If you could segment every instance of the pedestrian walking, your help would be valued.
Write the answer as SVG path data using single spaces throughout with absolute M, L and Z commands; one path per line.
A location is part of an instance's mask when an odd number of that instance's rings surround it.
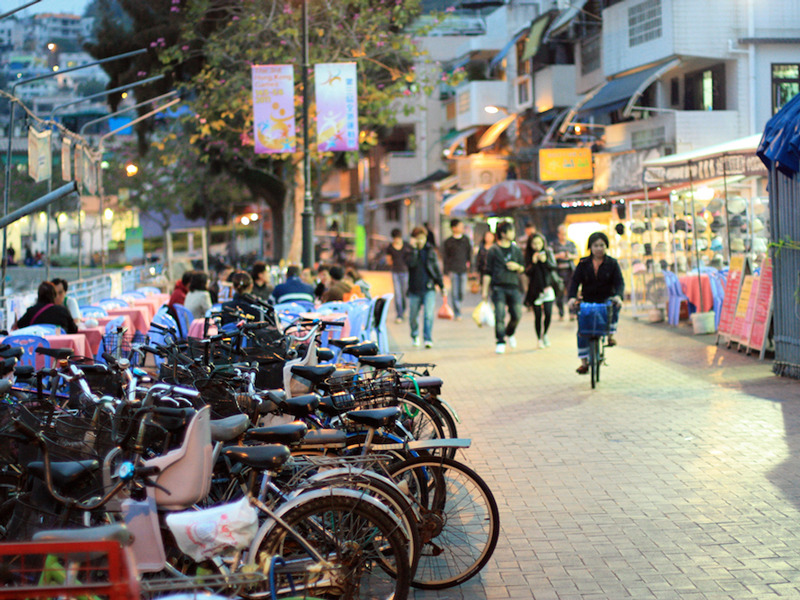
M 611 332 L 615 331 L 615 327 L 618 317 L 618 309 L 621 305 L 624 289 L 624 280 L 618 262 L 606 254 L 609 243 L 608 237 L 603 232 L 595 232 L 589 236 L 588 241 L 589 256 L 583 257 L 579 262 L 573 274 L 569 291 L 569 308 L 573 307 L 577 301 L 578 290 L 580 286 L 582 300 L 586 302 L 601 303 L 611 300 L 616 307 L 612 314 L 611 323 Z M 577 334 L 578 354 L 581 364 L 576 371 L 580 374 L 586 374 L 589 370 L 589 338 Z M 608 335 L 606 345 L 609 346 L 617 345 L 613 335 Z
M 394 228 L 391 233 L 392 241 L 386 248 L 385 253 L 387 258 L 387 262 L 391 265 L 395 307 L 396 311 L 396 322 L 399 323 L 403 321 L 406 308 L 406 296 L 408 288 L 408 270 L 407 261 L 411 248 L 409 244 L 402 239 L 402 231 L 398 228 Z
M 479 281 L 483 282 L 483 277 L 488 274 L 488 250 L 494 245 L 495 237 L 493 231 L 486 231 L 479 245 L 476 250 L 475 266 L 479 277 Z
M 535 233 L 527 239 L 525 251 L 525 273 L 528 279 L 528 286 L 525 298 L 525 305 L 533 308 L 535 329 L 539 348 L 545 348 L 550 346 L 548 332 L 552 317 L 552 310 L 555 299 L 556 277 L 557 263 L 552 251 L 547 245 L 544 237 L 540 234 Z
M 487 254 L 487 274 L 483 278 L 482 298 L 486 302 L 490 293 L 495 312 L 496 353 L 501 354 L 506 351 L 506 339 L 513 349 L 518 344 L 514 334 L 522 316 L 522 294 L 519 275 L 524 272 L 524 257 L 520 248 L 514 241 L 514 228 L 512 223 L 504 222 L 497 225 L 495 232 L 496 241 Z M 509 322 L 505 323 L 506 308 L 509 315 Z
M 468 272 L 472 255 L 472 245 L 469 239 L 464 234 L 464 223 L 458 219 L 452 219 L 450 223 L 452 235 L 443 244 L 443 256 L 444 270 L 450 278 L 452 306 L 455 320 L 461 320 L 461 308 L 463 304 Z
M 557 238 L 552 247 L 553 252 L 557 263 L 557 272 L 564 284 L 562 293 L 556 295 L 556 303 L 560 320 L 564 320 L 565 310 L 565 304 L 570 286 L 572 276 L 575 266 L 575 260 L 579 257 L 576 244 L 567 238 L 567 226 L 563 224 L 557 228 Z M 570 319 L 574 319 L 574 315 L 570 315 Z
M 412 231 L 410 245 L 411 249 L 407 259 L 409 278 L 408 289 L 410 333 L 414 347 L 420 346 L 419 329 L 419 311 L 423 308 L 423 336 L 425 348 L 433 347 L 432 332 L 435 304 L 435 288 L 443 289 L 443 280 L 435 249 L 428 241 L 428 231 L 423 227 L 418 226 Z

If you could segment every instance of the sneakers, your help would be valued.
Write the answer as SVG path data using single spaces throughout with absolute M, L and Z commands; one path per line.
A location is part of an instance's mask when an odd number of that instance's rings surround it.
M 539 339 L 538 343 L 538 347 L 539 349 L 543 349 L 547 347 L 547 345 L 544 339 Z
M 412 345 L 415 347 L 419 347 L 420 345 L 420 340 L 419 336 L 417 336 L 412 338 Z
M 496 346 L 495 353 L 497 354 L 501 354 L 505 353 L 506 347 L 505 343 L 498 343 Z
M 579 374 L 587 374 L 589 370 L 589 365 L 584 363 L 579 366 L 575 371 Z
M 398 317 L 395 319 L 395 323 L 399 323 L 398 324 L 403 322 L 403 318 L 402 317 Z
M 548 334 L 544 334 L 542 340 L 543 342 L 545 347 L 550 347 L 551 345 L 551 344 L 547 335 Z
M 514 335 L 512 335 L 507 338 L 508 345 L 513 349 L 517 347 L 517 341 Z
M 432 348 L 434 344 L 433 343 L 433 342 L 429 340 L 424 342 L 424 347 L 427 348 Z
M 608 347 L 613 347 L 617 345 L 617 343 L 615 339 L 612 335 L 607 336 L 607 340 L 605 345 Z

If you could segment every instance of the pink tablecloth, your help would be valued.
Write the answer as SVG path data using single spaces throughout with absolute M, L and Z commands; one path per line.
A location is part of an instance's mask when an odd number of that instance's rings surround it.
M 204 338 L 203 333 L 205 322 L 205 318 L 199 319 L 194 319 L 189 326 L 188 337 L 197 338 Z M 208 335 L 210 336 L 218 333 L 216 325 L 212 323 L 209 327 Z
M 148 307 L 150 309 L 149 322 L 152 321 L 152 318 L 161 306 L 169 301 L 169 295 L 163 294 L 155 294 L 142 299 L 137 299 L 132 302 L 134 306 Z
M 123 326 L 127 331 L 133 333 L 133 324 L 130 316 L 126 315 L 113 315 L 115 316 L 97 317 L 96 319 L 98 322 L 98 326 L 102 327 L 104 331 L 107 324 L 118 316 L 124 316 Z
M 679 277 L 681 287 L 689 302 L 692 303 L 697 311 L 701 311 L 700 299 L 702 294 L 702 311 L 706 312 L 713 309 L 713 295 L 708 274 L 701 274 L 699 282 L 697 273 L 683 275 Z M 699 290 L 702 282 L 702 292 Z
M 135 331 L 146 333 L 148 331 L 151 320 L 148 316 L 150 314 L 148 308 L 137 306 L 128 306 L 130 307 L 110 309 L 107 311 L 109 316 L 128 316 L 130 319 Z
M 101 325 L 96 327 L 83 327 L 79 329 L 79 333 L 84 335 L 91 352 L 94 357 L 98 353 L 101 342 L 105 333 L 105 328 Z

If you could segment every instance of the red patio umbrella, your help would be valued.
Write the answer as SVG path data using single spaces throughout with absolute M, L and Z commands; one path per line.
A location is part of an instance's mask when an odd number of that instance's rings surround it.
M 513 209 L 534 204 L 540 197 L 546 195 L 546 189 L 538 183 L 526 180 L 507 180 L 493 186 L 477 196 L 466 210 L 468 214 L 474 215 L 478 214 L 483 215 L 499 213 Z

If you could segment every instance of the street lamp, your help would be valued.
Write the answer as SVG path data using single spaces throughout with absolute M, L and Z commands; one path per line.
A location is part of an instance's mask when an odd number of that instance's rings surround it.
M 311 172 L 309 148 L 309 89 L 308 72 L 310 68 L 308 53 L 309 46 L 308 33 L 308 0 L 302 0 L 302 74 L 303 94 L 302 98 L 303 132 L 303 141 L 304 200 L 302 216 L 302 262 L 304 268 L 312 268 L 314 260 L 314 224 L 313 201 L 310 184 Z
M 125 168 L 127 177 L 131 177 L 135 176 L 138 172 L 138 166 L 132 163 L 128 163 Z

